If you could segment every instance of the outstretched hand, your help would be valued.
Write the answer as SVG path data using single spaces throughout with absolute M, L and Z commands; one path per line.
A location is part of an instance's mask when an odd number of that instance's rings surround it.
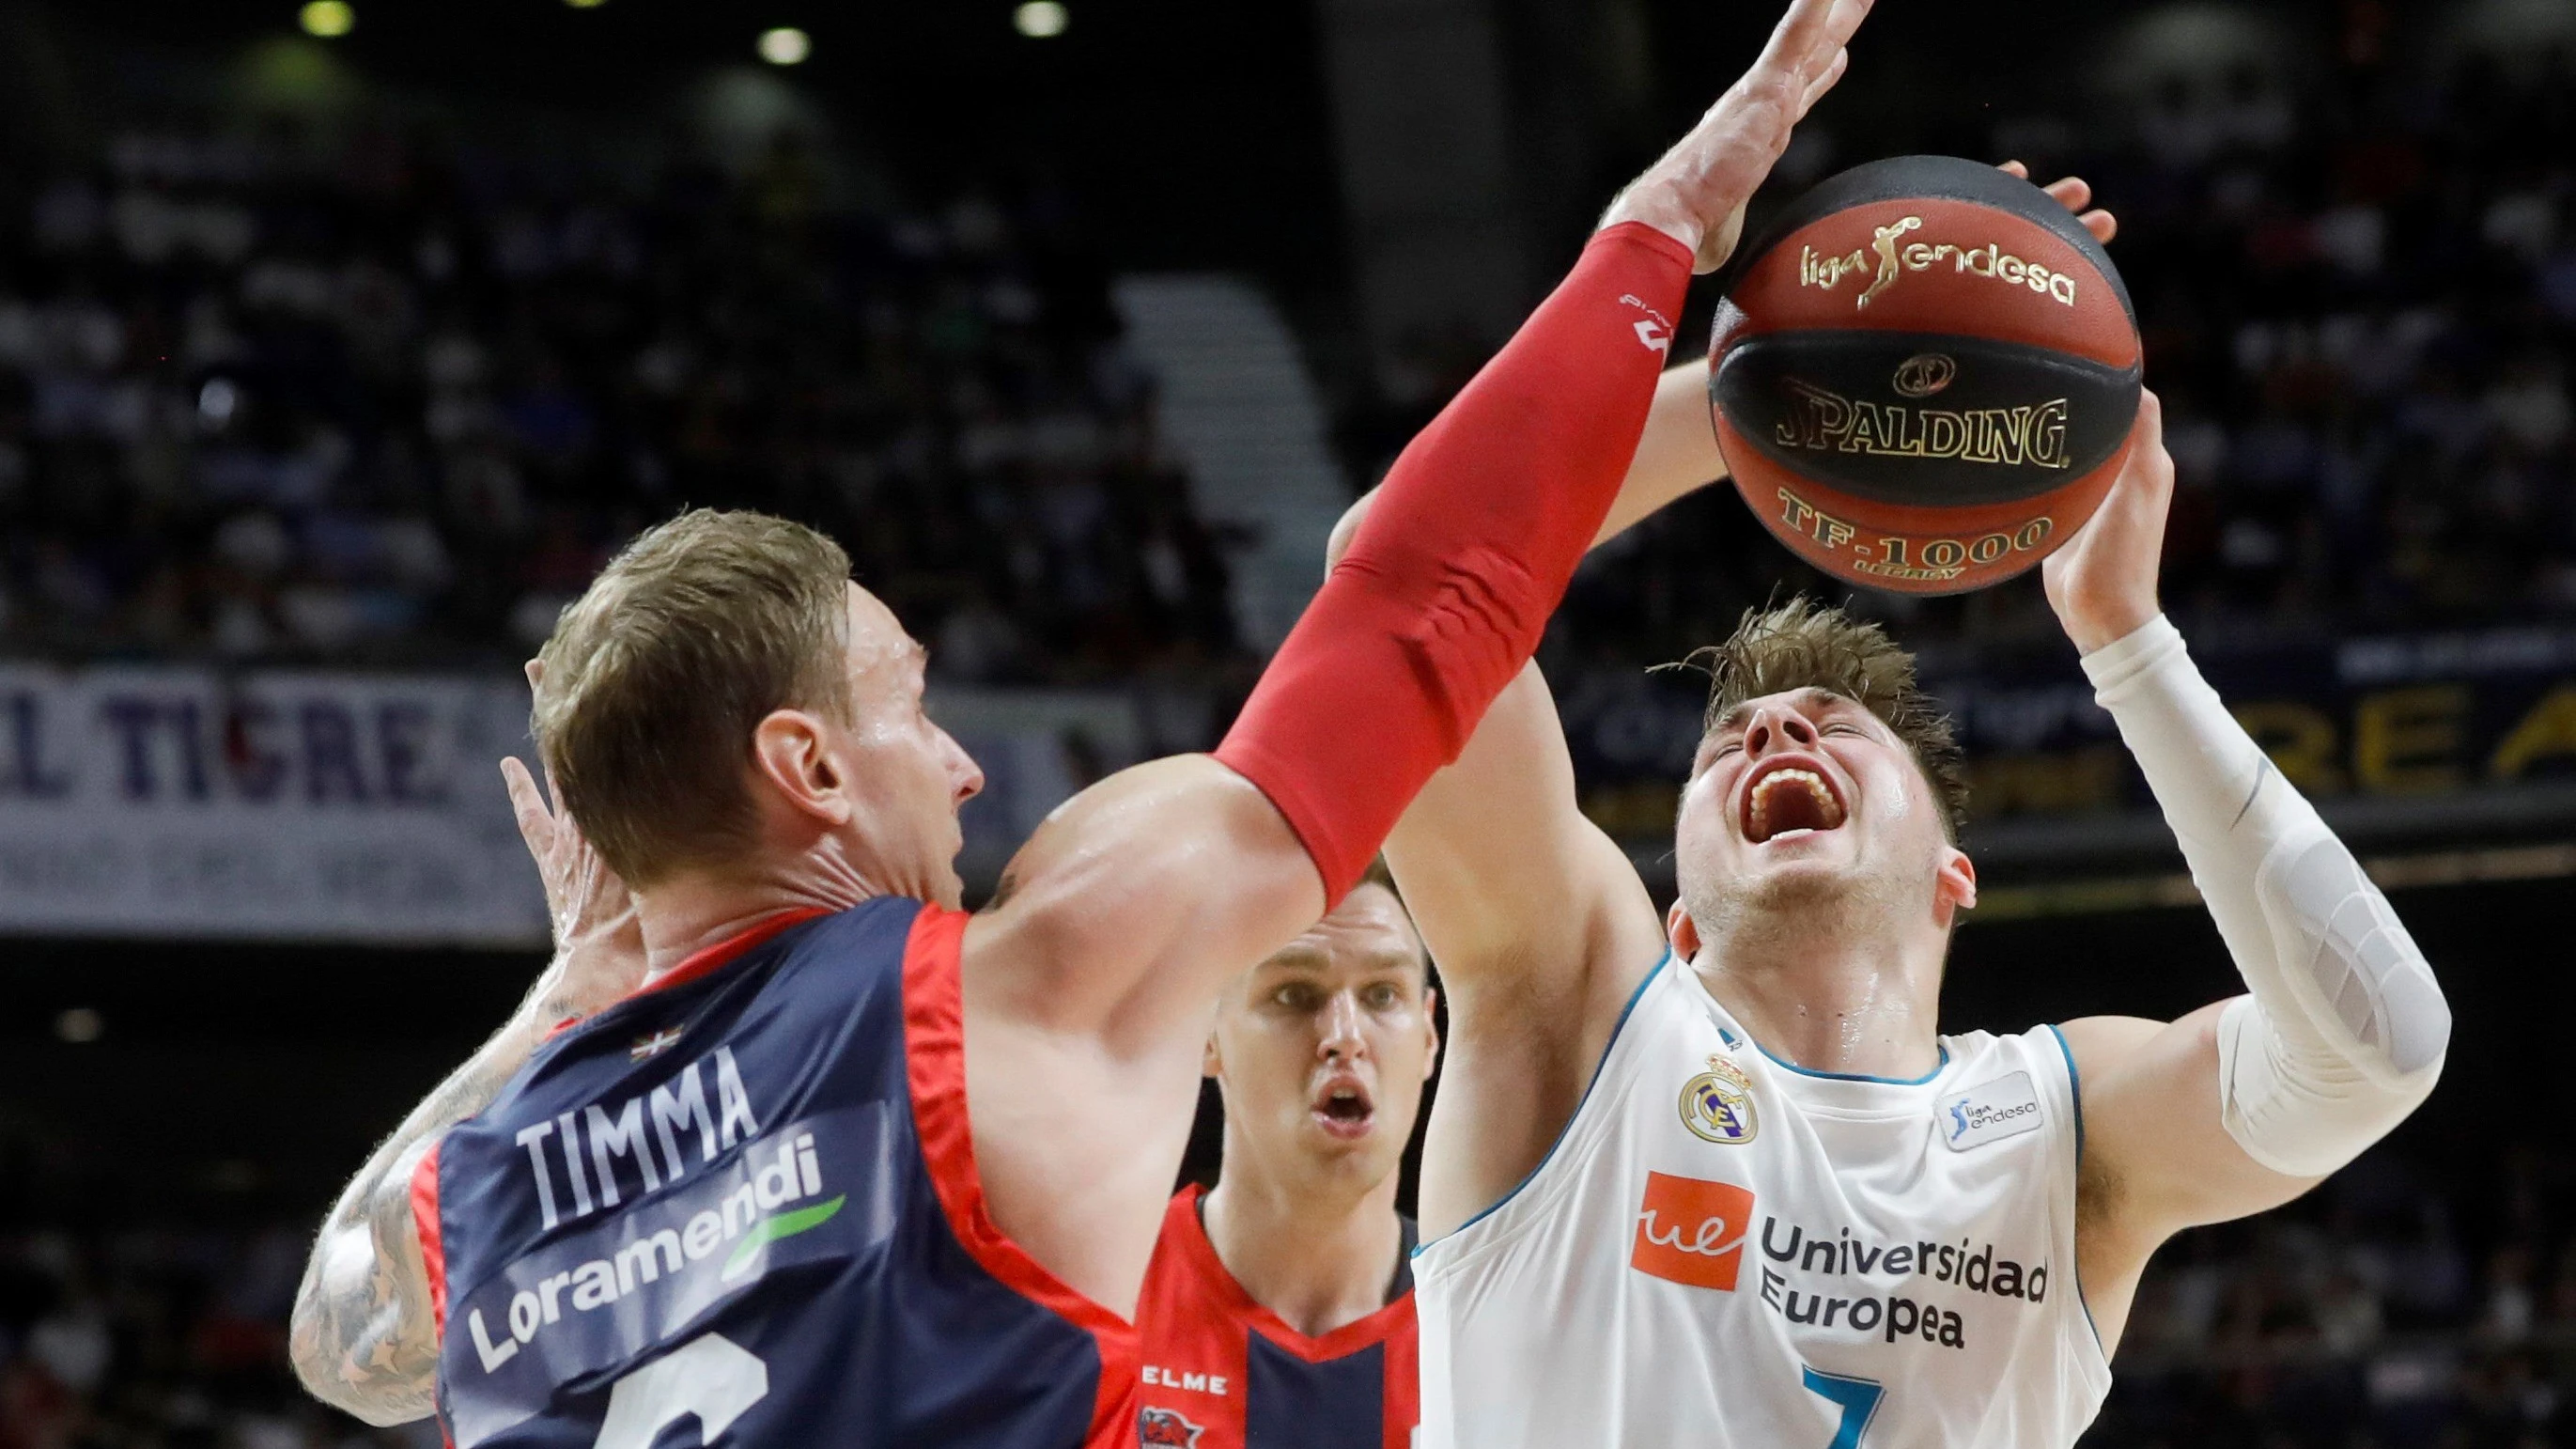
M 1638 220 L 1693 248 L 1695 272 L 1706 273 L 1723 264 L 1741 237 L 1745 206 L 1787 146 L 1794 126 L 1842 75 L 1849 61 L 1844 47 L 1870 9 L 1872 0 L 1793 0 L 1758 59 L 1685 136 L 1619 194 L 1603 217 L 1603 227 Z
M 642 984 L 648 968 L 635 901 L 622 879 L 604 863 L 569 816 L 549 807 L 548 796 L 561 800 L 550 778 L 543 794 L 525 763 L 507 756 L 499 763 L 520 832 L 540 873 L 547 900 L 555 951 L 550 971 L 560 977 L 552 993 L 562 1016 L 587 1016 L 633 992 Z M 532 687 L 542 682 L 541 664 L 532 660 L 526 668 Z
M 2174 487 L 2174 465 L 2162 441 L 2161 404 L 2153 392 L 2142 392 L 2129 453 L 2121 472 L 2093 517 L 2070 541 L 2042 562 L 2042 579 L 2047 598 L 2078 651 L 2089 653 L 2124 637 L 2153 619 L 2159 611 L 2156 588 L 2163 540 Z

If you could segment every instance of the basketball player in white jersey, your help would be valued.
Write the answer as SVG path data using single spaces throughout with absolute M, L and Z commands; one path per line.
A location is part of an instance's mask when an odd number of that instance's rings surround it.
M 1716 652 L 1709 722 L 1678 809 L 1675 907 L 1660 920 L 1627 856 L 1580 813 L 1561 723 L 1532 664 L 1403 819 L 1387 854 L 1451 993 L 1451 1052 L 1428 1134 L 1417 1263 L 1426 1449 L 1698 1445 L 1769 1449 L 2068 1445 L 2092 1419 L 2145 1261 L 2176 1230 L 2262 1211 L 2297 1196 L 2388 1132 L 2431 1090 L 2447 1046 L 2450 1013 L 2423 958 L 2360 867 L 2202 682 L 2155 596 L 2172 473 L 2151 394 L 2124 474 L 2089 527 L 2043 566 L 2047 595 L 2160 804 L 2249 991 L 2171 1022 L 2096 1016 L 2008 1036 L 1938 1032 L 1939 985 L 1951 925 L 1976 900 L 1975 868 L 1957 847 L 1958 751 L 1903 653 L 1873 626 L 1800 602 L 1754 616 Z M 1669 387 L 1635 459 L 1612 531 L 1719 471 L 1704 412 Z

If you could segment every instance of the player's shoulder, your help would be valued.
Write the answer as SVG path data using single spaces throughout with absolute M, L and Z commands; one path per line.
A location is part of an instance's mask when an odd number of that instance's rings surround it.
M 903 959 L 909 928 L 922 903 L 904 898 L 876 898 L 841 911 L 784 913 L 692 959 L 648 986 L 588 1017 L 558 1026 L 480 1116 L 505 1117 L 550 1112 L 565 1102 L 586 1102 L 622 1078 L 668 1076 L 696 1058 L 723 1048 L 726 1069 L 739 1070 L 731 1058 L 736 1049 L 750 1050 L 743 1027 L 755 998 L 776 996 L 778 1005 L 756 1013 L 762 1021 L 791 1023 L 802 1018 L 848 1019 L 853 996 L 887 989 Z M 879 971 L 830 969 L 872 959 L 885 968 Z
M 1978 1029 L 1944 1034 L 1938 1039 L 1944 1059 L 1939 1077 L 1950 1086 L 1963 1086 L 1975 1080 L 2017 1070 L 2036 1071 L 2046 1076 L 2073 1075 L 2078 1056 L 2058 1023 L 2041 1023 L 2013 1033 Z

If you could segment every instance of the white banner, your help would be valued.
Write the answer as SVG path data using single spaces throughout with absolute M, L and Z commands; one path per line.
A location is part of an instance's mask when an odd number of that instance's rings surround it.
M 21 934 L 210 937 L 542 948 L 547 929 L 541 888 L 516 831 L 497 766 L 504 754 L 525 755 L 526 687 L 517 680 L 146 668 L 56 669 L 0 664 L 0 930 Z
M 497 762 L 507 754 L 529 759 L 526 686 L 515 678 L 112 667 L 70 670 L 0 662 L 0 934 L 288 940 L 537 949 L 547 944 L 542 890 L 512 820 Z M 1116 692 L 950 689 L 935 690 L 931 708 L 987 770 L 985 796 L 967 806 L 961 868 L 973 888 L 988 888 L 1017 844 L 1061 801 L 1095 775 L 1131 762 L 1139 751 L 1135 707 Z

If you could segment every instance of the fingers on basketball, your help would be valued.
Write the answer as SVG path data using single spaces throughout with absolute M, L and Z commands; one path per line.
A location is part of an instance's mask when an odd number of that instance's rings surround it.
M 2162 508 L 2173 487 L 2175 474 L 2173 462 L 2162 441 L 2161 401 L 2152 390 L 2141 390 L 2136 437 L 2131 456 L 2139 460 L 2139 469 L 2149 495 Z

